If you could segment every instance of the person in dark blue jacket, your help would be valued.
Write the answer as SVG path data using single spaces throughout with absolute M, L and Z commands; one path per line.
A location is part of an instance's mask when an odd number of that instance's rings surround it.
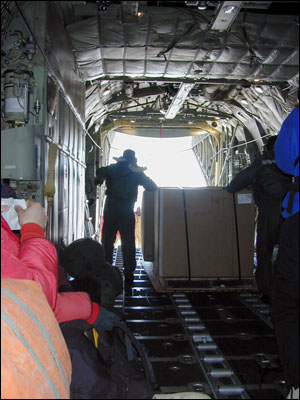
M 284 198 L 283 203 L 284 210 L 282 214 L 285 219 L 280 232 L 278 257 L 275 264 L 273 280 L 272 295 L 272 303 L 271 315 L 279 350 L 279 354 L 284 370 L 285 379 L 291 391 L 289 398 L 299 398 L 299 107 L 296 107 L 284 121 L 278 136 L 275 146 L 275 150 L 276 162 L 280 169 L 286 173 L 293 175 L 293 183 L 291 189 Z
M 97 169 L 96 172 L 95 184 L 102 184 L 106 180 L 106 198 L 104 210 L 104 221 L 102 235 L 102 242 L 104 246 L 106 257 L 106 261 L 112 264 L 114 244 L 117 232 L 120 231 L 122 252 L 124 267 L 125 287 L 130 288 L 133 281 L 133 273 L 136 267 L 136 263 L 135 254 L 136 250 L 135 245 L 135 224 L 134 205 L 137 199 L 139 185 L 143 186 L 145 190 L 152 191 L 157 189 L 156 184 L 148 177 L 144 173 L 145 168 L 137 166 L 137 161 L 134 150 L 127 149 L 123 152 L 123 156 L 117 159 L 117 163 Z

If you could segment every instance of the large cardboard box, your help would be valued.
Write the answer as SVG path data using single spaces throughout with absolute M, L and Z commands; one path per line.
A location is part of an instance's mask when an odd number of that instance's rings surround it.
M 144 195 L 148 196 L 144 204 L 148 204 L 148 208 L 142 210 L 142 215 L 147 214 L 147 221 L 153 221 L 152 227 L 148 224 L 148 232 L 146 224 L 141 228 L 144 232 L 144 238 L 151 236 L 151 228 L 153 231 L 153 248 L 144 242 L 143 249 L 147 247 L 148 261 L 150 253 L 155 271 L 159 277 L 166 278 L 204 279 L 211 278 L 247 279 L 253 277 L 254 233 L 254 203 L 251 191 L 243 191 L 233 195 L 220 187 L 206 187 L 204 188 L 161 188 L 150 196 L 145 191 Z M 151 201 L 155 202 L 154 207 L 150 206 Z
M 175 188 L 161 188 L 155 192 L 154 201 L 154 263 L 153 261 L 154 270 L 159 277 L 166 278 L 188 278 L 188 247 L 186 231 L 186 217 L 184 207 L 184 200 L 182 190 Z
M 203 188 L 189 189 L 184 190 L 186 206 L 188 239 L 189 244 L 190 278 L 251 278 L 253 273 L 254 215 L 254 206 L 252 193 L 246 192 L 238 193 L 234 196 L 225 190 L 217 187 L 207 187 Z

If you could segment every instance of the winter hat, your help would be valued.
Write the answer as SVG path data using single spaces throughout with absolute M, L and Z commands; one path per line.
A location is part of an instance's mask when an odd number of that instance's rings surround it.
M 132 161 L 136 162 L 137 160 L 135 156 L 135 152 L 133 150 L 129 149 L 128 149 L 123 152 L 123 156 L 126 160 L 131 161 Z
M 135 152 L 133 150 L 129 149 L 128 149 L 124 151 L 122 156 L 120 157 L 113 157 L 116 161 L 120 162 L 124 162 L 124 161 L 135 164 L 137 163 L 137 160 L 135 156 Z
M 84 238 L 75 241 L 63 250 L 61 255 L 60 262 L 62 266 L 69 275 L 77 279 L 84 278 L 99 274 L 101 267 L 105 262 L 105 253 L 104 248 L 102 244 L 90 238 Z

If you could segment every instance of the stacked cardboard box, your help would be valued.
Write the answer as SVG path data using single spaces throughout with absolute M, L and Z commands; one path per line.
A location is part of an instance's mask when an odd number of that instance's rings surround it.
M 169 279 L 203 279 L 216 278 L 247 279 L 253 277 L 254 235 L 254 203 L 252 193 L 248 191 L 243 191 L 233 195 L 220 187 L 207 187 L 203 188 L 161 188 L 154 193 L 144 192 L 142 212 L 142 247 L 145 261 L 153 261 L 154 270 L 159 277 Z

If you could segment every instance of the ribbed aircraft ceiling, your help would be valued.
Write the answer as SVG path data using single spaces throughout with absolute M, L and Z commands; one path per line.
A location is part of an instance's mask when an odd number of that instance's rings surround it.
M 82 78 L 86 83 L 86 118 L 89 128 L 130 115 L 142 121 L 162 121 L 167 127 L 184 118 L 210 120 L 204 117 L 211 111 L 211 120 L 217 115 L 224 118 L 241 111 L 258 115 L 264 121 L 271 116 L 270 129 L 277 130 L 287 112 L 295 104 L 299 73 L 299 19 L 297 11 L 298 2 L 241 2 L 237 1 L 213 2 L 151 2 L 141 1 L 99 2 L 58 2 L 72 43 L 74 56 Z M 206 3 L 206 9 L 199 9 L 201 3 Z

